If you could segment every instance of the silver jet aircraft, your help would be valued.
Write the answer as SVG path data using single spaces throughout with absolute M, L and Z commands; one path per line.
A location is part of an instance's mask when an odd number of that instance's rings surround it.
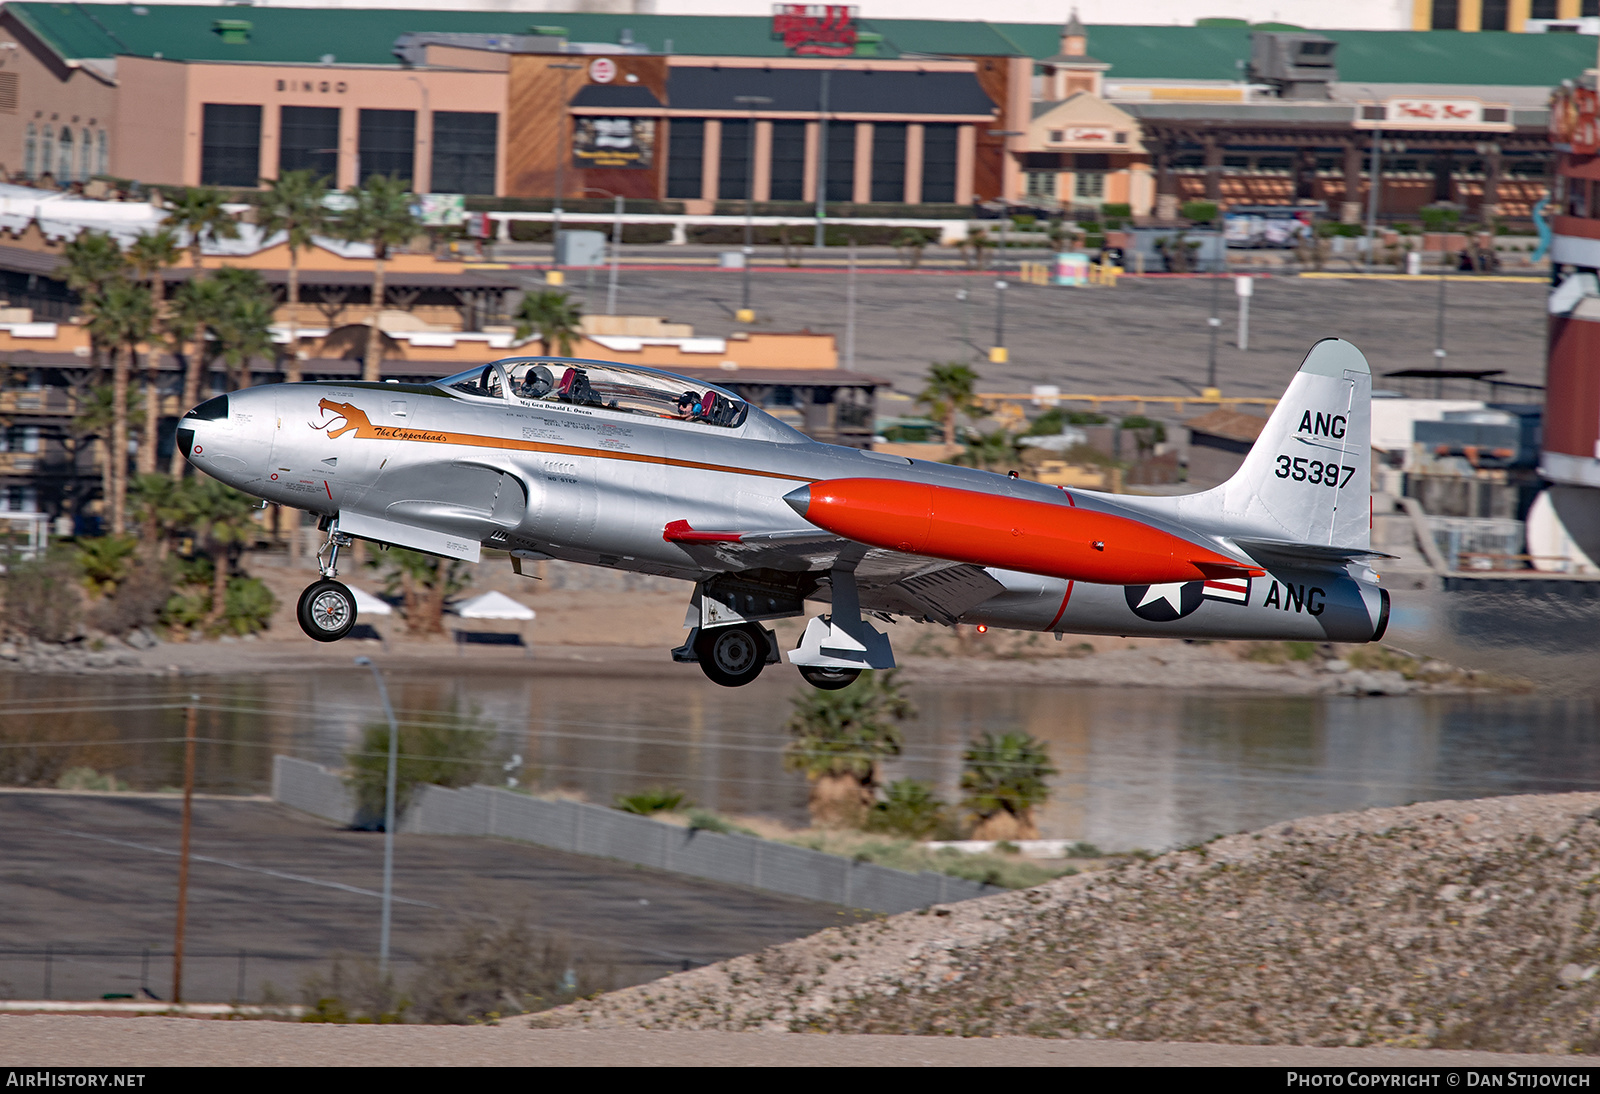
M 354 596 L 336 577 L 340 551 L 355 537 L 476 563 L 484 546 L 506 552 L 519 574 L 524 560 L 556 559 L 683 579 L 694 584 L 685 624 L 689 638 L 671 654 L 726 687 L 746 684 L 785 656 L 814 687 L 843 688 L 867 668 L 893 667 L 891 642 L 875 624 L 901 618 L 1055 633 L 1366 642 L 1382 637 L 1391 601 L 1371 567 L 1370 541 L 1370 370 L 1362 354 L 1349 342 L 1329 338 L 1313 346 L 1237 475 L 1214 490 L 1178 497 L 1110 495 L 814 442 L 725 390 L 673 374 L 601 361 L 509 357 L 430 384 L 314 382 L 248 388 L 201 403 L 180 421 L 177 442 L 193 466 L 245 493 L 317 514 L 327 539 L 318 557 L 322 575 L 299 599 L 298 620 L 311 639 L 335 642 L 357 622 Z M 825 602 L 794 650 L 781 651 L 766 621 L 806 615 L 808 600 Z

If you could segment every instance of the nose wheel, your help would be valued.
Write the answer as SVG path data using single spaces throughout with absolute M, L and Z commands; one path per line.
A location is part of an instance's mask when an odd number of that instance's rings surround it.
M 346 636 L 356 623 L 357 609 L 353 595 L 348 587 L 336 580 L 324 579 L 310 585 L 302 593 L 298 603 L 297 616 L 300 626 L 309 637 L 320 642 L 334 642 Z

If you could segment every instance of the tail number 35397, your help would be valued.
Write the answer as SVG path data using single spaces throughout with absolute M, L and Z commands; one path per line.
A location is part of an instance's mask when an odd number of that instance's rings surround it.
M 1322 485 L 1334 488 L 1342 488 L 1348 485 L 1356 470 L 1354 467 L 1300 457 L 1292 458 L 1286 455 L 1277 455 L 1276 477 L 1308 482 L 1314 485 Z

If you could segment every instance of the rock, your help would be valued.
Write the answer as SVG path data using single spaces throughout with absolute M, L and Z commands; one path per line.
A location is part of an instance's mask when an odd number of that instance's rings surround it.
M 1323 666 L 1323 670 L 1329 673 L 1338 674 L 1348 672 L 1351 667 L 1348 661 L 1341 659 L 1327 661 Z
M 1388 670 L 1368 671 L 1357 670 L 1344 675 L 1338 690 L 1339 694 L 1362 696 L 1405 695 L 1416 690 L 1417 685 L 1397 672 Z
M 0 646 L 0 659 L 11 661 L 17 661 L 21 656 L 17 648 L 13 645 L 7 643 Z
M 1591 980 L 1600 970 L 1599 966 L 1581 966 L 1574 963 L 1570 963 L 1563 966 L 1558 972 L 1557 976 L 1562 985 L 1568 987 Z
M 147 650 L 153 648 L 160 643 L 153 633 L 146 628 L 138 628 L 128 634 L 125 640 L 126 644 L 136 650 Z

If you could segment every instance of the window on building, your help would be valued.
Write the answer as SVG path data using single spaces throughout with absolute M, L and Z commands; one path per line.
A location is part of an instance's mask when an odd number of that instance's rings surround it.
M 856 138 L 857 127 L 854 123 L 831 121 L 827 128 L 826 200 L 833 202 L 849 202 L 854 200 L 854 181 Z
M 280 108 L 279 135 L 279 173 L 309 169 L 330 182 L 337 178 L 339 140 L 339 108 L 284 106 Z
M 47 125 L 43 127 L 42 138 L 42 161 L 40 171 L 41 175 L 54 175 L 55 135 L 54 126 Z
M 38 171 L 38 163 L 37 148 L 38 136 L 35 124 L 31 122 L 26 126 L 24 145 L 24 175 L 31 179 L 37 177 Z
M 951 124 L 928 124 L 924 126 L 922 200 L 931 203 L 950 203 L 956 201 L 958 145 L 958 126 Z
M 701 119 L 671 119 L 668 128 L 667 197 L 671 199 L 700 199 L 703 191 L 703 166 L 705 131 L 705 121 Z
M 253 187 L 259 183 L 260 172 L 261 106 L 255 105 L 221 104 L 205 103 L 203 107 L 201 161 L 201 185 L 244 186 Z
M 1508 29 L 1508 0 L 1482 0 L 1480 29 L 1486 31 L 1504 31 Z
M 1026 196 L 1037 201 L 1053 203 L 1058 202 L 1058 172 L 1053 171 L 1031 170 L 1024 173 Z
M 58 154 L 59 182 L 69 182 L 73 180 L 73 150 L 74 146 L 73 135 L 70 126 L 63 126 L 60 131 L 58 141 Z
M 1580 16 L 1584 18 L 1593 18 L 1600 17 L 1600 0 L 1581 0 L 1580 9 Z
M 1095 171 L 1077 170 L 1075 177 L 1075 198 L 1079 200 L 1097 202 L 1103 201 L 1105 196 L 1105 185 L 1106 173 L 1102 171 Z
M 432 167 L 430 188 L 433 192 L 491 195 L 496 194 L 498 115 L 491 112 L 457 112 L 437 111 L 432 113 Z
M 752 149 L 753 123 L 748 119 L 725 119 L 722 124 L 717 195 L 722 200 L 742 200 L 749 195 L 750 178 L 749 174 Z
M 39 426 L 10 425 L 0 436 L 0 451 L 13 454 L 22 453 L 35 454 L 39 451 L 40 431 Z
M 772 201 L 801 201 L 804 197 L 806 123 L 802 121 L 774 121 L 772 125 L 769 196 Z
M 872 169 L 870 188 L 870 201 L 882 203 L 904 202 L 907 136 L 908 126 L 904 123 L 876 123 L 873 128 Z
M 391 176 L 409 182 L 414 176 L 415 112 L 410 110 L 385 110 L 363 109 L 359 111 L 358 165 L 362 180 L 375 175 Z
M 1430 27 L 1435 30 L 1457 30 L 1459 19 L 1459 0 L 1432 0 L 1431 18 Z
M 37 499 L 36 488 L 22 485 L 10 485 L 5 488 L 3 499 L 5 511 L 12 512 L 36 512 Z
M 15 72 L 0 72 L 0 113 L 13 115 L 17 113 L 19 102 L 19 75 Z
M 1530 8 L 1530 17 L 1534 19 L 1547 19 L 1552 20 L 1558 18 L 1558 0 L 1532 0 Z
M 96 174 L 103 176 L 109 174 L 109 148 L 107 131 L 103 129 L 97 131 Z
M 80 144 L 79 148 L 80 162 L 79 174 L 81 179 L 87 180 L 95 174 L 93 135 L 89 129 L 85 128 L 80 131 Z

